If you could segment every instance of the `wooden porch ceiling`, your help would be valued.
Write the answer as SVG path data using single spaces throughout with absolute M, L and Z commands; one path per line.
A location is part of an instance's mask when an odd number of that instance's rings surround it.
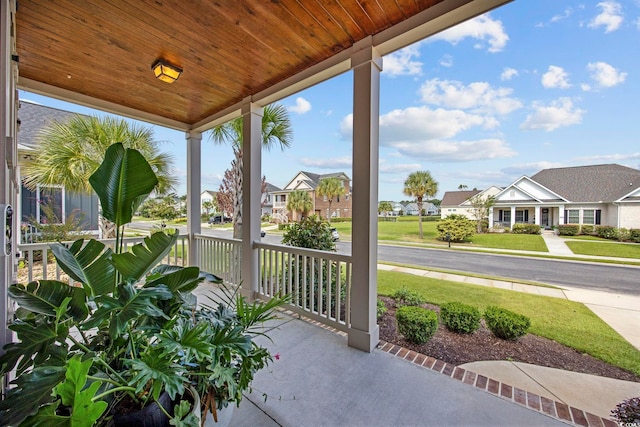
M 254 102 L 269 103 L 349 68 L 335 66 L 347 61 L 356 43 L 370 36 L 383 55 L 505 3 L 509 0 L 209 0 L 18 0 L 15 19 L 20 88 L 178 129 L 204 130 L 229 115 L 241 101 L 251 96 Z M 150 67 L 157 58 L 163 58 L 183 69 L 183 74 L 174 84 L 168 84 L 155 79 Z

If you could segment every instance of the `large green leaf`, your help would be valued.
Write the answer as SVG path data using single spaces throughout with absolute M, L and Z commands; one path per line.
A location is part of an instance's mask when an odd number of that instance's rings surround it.
M 105 218 L 114 223 L 119 227 L 130 222 L 135 211 L 158 184 L 158 179 L 149 164 L 140 152 L 134 149 L 124 148 L 123 144 L 117 143 L 108 147 L 102 163 L 88 180 L 101 201 L 102 214 Z
M 59 309 L 67 298 L 70 298 L 67 309 L 67 314 L 72 317 L 75 321 L 79 322 L 85 319 L 88 314 L 88 309 L 86 301 L 86 293 L 84 288 L 71 286 L 66 283 L 54 280 L 40 280 L 31 282 L 26 285 L 18 284 L 11 285 L 8 290 L 9 295 L 22 307 L 34 312 L 54 317 Z
M 202 280 L 198 267 L 188 267 L 184 268 L 180 267 L 174 271 L 156 278 L 153 274 L 149 278 L 150 280 L 145 283 L 144 287 L 153 287 L 162 284 L 166 285 L 172 292 L 190 292 L 194 290 Z
M 7 344 L 4 348 L 4 353 L 0 358 L 0 373 L 4 374 L 10 372 L 17 364 L 19 374 L 31 366 L 33 357 L 39 355 L 47 355 L 52 348 L 56 340 L 60 333 L 53 322 L 35 322 L 31 323 L 17 322 L 8 327 L 17 334 L 19 341 Z
M 5 400 L 0 400 L 0 426 L 17 426 L 28 416 L 36 413 L 40 406 L 53 401 L 52 395 L 52 391 L 55 386 L 65 379 L 65 366 L 54 367 L 49 366 L 35 368 L 31 371 L 21 375 L 11 383 L 17 386 L 9 390 Z
M 138 281 L 160 262 L 170 251 L 178 238 L 178 232 L 169 235 L 163 232 L 158 232 L 144 238 L 144 242 L 137 244 L 132 247 L 130 252 L 112 255 L 112 261 L 115 267 L 120 273 L 124 279 Z
M 51 244 L 50 246 L 60 268 L 73 279 L 86 285 L 90 293 L 94 296 L 102 295 L 113 292 L 116 276 L 114 267 L 110 261 L 112 253 L 111 249 L 106 247 L 103 243 L 94 239 L 88 240 L 85 245 L 83 239 L 78 239 L 70 248 L 58 243 Z
M 184 393 L 184 385 L 189 381 L 184 375 L 184 369 L 169 357 L 163 357 L 161 349 L 153 348 L 136 359 L 126 360 L 125 362 L 135 375 L 130 382 L 131 386 L 136 387 L 136 392 L 139 393 L 146 388 L 150 386 L 150 392 L 156 402 L 162 390 L 167 392 L 172 400 Z

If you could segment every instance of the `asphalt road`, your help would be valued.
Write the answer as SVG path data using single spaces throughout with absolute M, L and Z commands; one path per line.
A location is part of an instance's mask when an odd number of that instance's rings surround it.
M 627 266 L 514 256 L 486 253 L 467 252 L 452 250 L 378 245 L 378 260 L 453 271 L 466 272 L 493 276 L 508 279 L 517 279 L 540 282 L 555 285 L 634 295 L 640 295 L 640 268 Z M 230 231 L 202 227 L 202 233 L 222 237 L 230 237 Z M 351 253 L 351 242 L 338 242 L 337 248 L 340 253 Z M 280 244 L 280 236 L 267 234 L 262 240 L 268 243 Z

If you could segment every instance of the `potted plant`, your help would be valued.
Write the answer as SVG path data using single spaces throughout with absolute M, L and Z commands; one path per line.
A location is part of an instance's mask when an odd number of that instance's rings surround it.
M 0 373 L 4 375 L 15 370 L 15 378 L 5 400 L 0 401 L 0 426 L 34 425 L 157 425 L 145 423 L 156 416 L 165 426 L 171 417 L 173 425 L 198 425 L 202 411 L 216 416 L 219 409 L 241 402 L 243 392 L 249 388 L 254 374 L 272 360 L 269 351 L 254 342 L 257 324 L 275 317 L 273 312 L 286 298 L 248 303 L 236 292 L 227 292 L 206 304 L 198 304 L 193 292 L 203 280 L 221 282 L 217 277 L 201 273 L 197 267 L 178 267 L 159 264 L 172 248 L 178 237 L 177 233 L 156 232 L 128 251 L 123 250 L 123 226 L 130 222 L 134 212 L 155 187 L 158 181 L 150 166 L 138 151 L 114 144 L 107 151 L 103 162 L 89 179 L 101 202 L 103 216 L 117 225 L 116 243 L 113 250 L 96 240 L 78 240 L 67 246 L 59 243 L 50 245 L 59 266 L 74 281 L 74 285 L 54 280 L 42 280 L 10 286 L 9 294 L 19 306 L 10 328 L 17 336 L 17 342 L 6 345 L 0 361 Z M 119 415 L 127 417 L 142 410 L 143 421 L 118 420 Z

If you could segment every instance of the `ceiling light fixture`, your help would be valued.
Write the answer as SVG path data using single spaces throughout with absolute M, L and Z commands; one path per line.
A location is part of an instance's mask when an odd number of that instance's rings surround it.
M 177 80 L 180 76 L 183 70 L 173 65 L 162 59 L 157 59 L 154 63 L 151 68 L 153 71 L 156 78 L 160 80 L 168 83 L 172 83 Z

